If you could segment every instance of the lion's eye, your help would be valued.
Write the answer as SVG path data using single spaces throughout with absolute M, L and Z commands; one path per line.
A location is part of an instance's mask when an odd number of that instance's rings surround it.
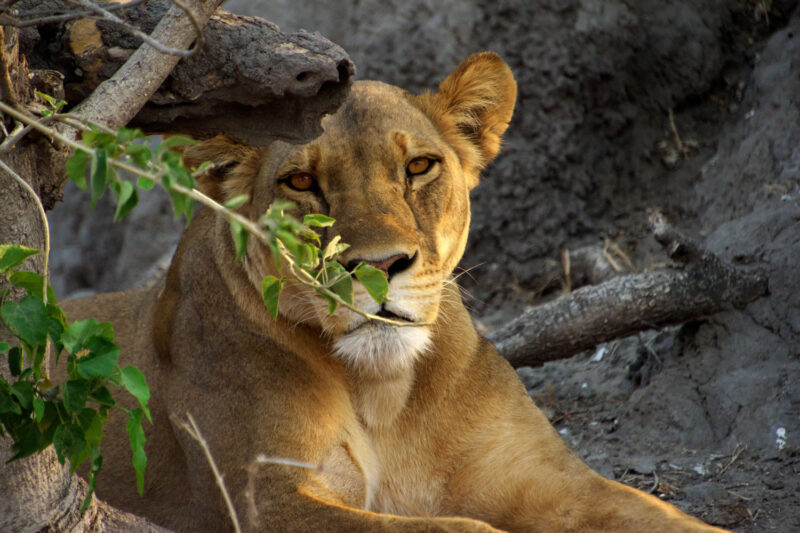
M 300 172 L 290 175 L 286 180 L 286 182 L 290 188 L 299 191 L 307 191 L 312 189 L 316 183 L 315 177 L 309 173 L 305 172 Z
M 413 176 L 422 174 L 428 171 L 431 167 L 434 161 L 427 157 L 418 157 L 413 159 L 408 163 L 407 167 L 407 171 L 409 175 Z

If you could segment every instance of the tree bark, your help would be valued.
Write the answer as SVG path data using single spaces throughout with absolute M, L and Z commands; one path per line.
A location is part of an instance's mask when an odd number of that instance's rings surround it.
M 598 285 L 585 287 L 533 308 L 489 336 L 500 352 L 515 366 L 539 366 L 548 361 L 564 358 L 602 343 L 648 329 L 659 328 L 701 318 L 732 307 L 741 307 L 767 293 L 767 279 L 761 272 L 737 269 L 710 253 L 704 251 L 693 241 L 680 233 L 658 212 L 651 217 L 651 226 L 657 240 L 665 247 L 670 258 L 687 264 L 683 268 L 661 270 L 617 277 Z

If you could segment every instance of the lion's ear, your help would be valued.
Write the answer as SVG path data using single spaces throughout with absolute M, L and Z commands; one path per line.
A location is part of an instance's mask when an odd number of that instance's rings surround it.
M 257 174 L 258 156 L 258 149 L 236 141 L 226 136 L 220 136 L 183 148 L 183 156 L 184 164 L 190 169 L 194 170 L 206 161 L 211 162 L 212 166 L 198 177 L 198 187 L 208 196 L 221 203 L 242 194 L 252 195 L 252 178 Z
M 472 170 L 479 171 L 495 157 L 500 149 L 502 135 L 506 130 L 513 113 L 517 93 L 516 83 L 509 67 L 495 52 L 483 52 L 472 55 L 465 60 L 440 84 L 438 92 L 432 95 L 421 95 L 422 100 L 428 99 L 427 111 L 442 125 L 446 136 L 451 137 L 458 135 L 460 139 L 448 139 L 456 148 L 465 166 L 471 166 Z M 472 145 L 473 150 L 459 149 L 458 141 L 466 141 Z

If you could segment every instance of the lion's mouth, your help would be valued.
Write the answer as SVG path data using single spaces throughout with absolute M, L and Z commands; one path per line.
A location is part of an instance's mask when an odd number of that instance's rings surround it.
M 376 316 L 392 320 L 412 323 L 414 320 L 405 316 L 396 313 L 387 309 L 386 304 L 382 304 L 380 311 L 376 312 Z

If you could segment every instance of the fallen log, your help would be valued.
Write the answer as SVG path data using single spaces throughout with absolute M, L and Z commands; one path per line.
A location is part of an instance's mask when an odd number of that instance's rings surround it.
M 545 362 L 568 357 L 602 343 L 644 330 L 664 327 L 702 318 L 730 308 L 739 308 L 767 293 L 768 287 L 767 279 L 763 272 L 734 267 L 699 246 L 672 226 L 661 213 L 654 213 L 650 218 L 650 225 L 656 239 L 677 265 L 672 268 L 616 277 L 598 285 L 586 286 L 531 309 L 505 326 L 491 333 L 489 338 L 514 367 L 541 365 Z

